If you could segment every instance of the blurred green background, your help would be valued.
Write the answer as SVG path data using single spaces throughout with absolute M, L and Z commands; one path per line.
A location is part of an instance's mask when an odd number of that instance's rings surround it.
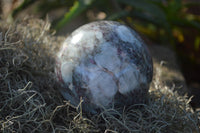
M 97 20 L 112 20 L 119 21 L 128 25 L 136 30 L 151 44 L 155 43 L 161 45 L 165 45 L 172 48 L 176 52 L 184 74 L 188 83 L 195 82 L 200 83 L 200 13 L 200 0 L 2 0 L 0 4 L 1 6 L 1 17 L 8 20 L 8 22 L 12 22 L 27 15 L 41 18 L 46 19 L 47 17 L 52 24 L 52 30 L 56 30 L 58 34 L 69 33 L 76 28 L 82 24 Z M 73 25 L 74 23 L 77 23 L 74 28 Z

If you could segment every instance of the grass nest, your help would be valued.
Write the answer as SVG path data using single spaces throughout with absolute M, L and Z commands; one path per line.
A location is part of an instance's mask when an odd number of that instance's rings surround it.
M 77 106 L 70 105 L 70 102 L 64 100 L 58 90 L 60 86 L 56 83 L 54 73 L 54 58 L 64 38 L 60 36 L 54 36 L 52 31 L 49 30 L 50 26 L 49 22 L 32 18 L 28 18 L 15 23 L 16 24 L 9 25 L 4 21 L 0 20 L 0 99 L 0 131 L 4 133 L 15 132 L 97 132 L 113 133 L 120 132 L 169 132 L 173 133 L 199 132 L 200 125 L 199 121 L 200 113 L 193 111 L 189 104 L 190 100 L 185 96 L 181 96 L 170 88 L 159 81 L 159 70 L 155 70 L 156 74 L 152 83 L 149 93 L 148 104 L 133 105 L 123 109 L 123 113 L 117 109 L 105 109 L 100 114 L 92 115 L 86 113 L 81 110 L 81 103 Z

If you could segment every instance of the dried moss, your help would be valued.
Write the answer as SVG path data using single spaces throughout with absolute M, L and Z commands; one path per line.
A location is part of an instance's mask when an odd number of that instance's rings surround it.
M 148 104 L 134 105 L 123 109 L 123 111 L 116 109 L 103 110 L 99 115 L 91 115 L 81 111 L 81 101 L 79 106 L 75 107 L 68 102 L 65 101 L 58 91 L 59 85 L 55 82 L 54 75 L 54 56 L 65 37 L 58 36 L 54 36 L 49 29 L 50 25 L 47 21 L 38 20 L 29 18 L 10 26 L 3 21 L 0 22 L 0 106 L 0 131 L 5 133 L 10 132 L 114 132 L 177 132 L 199 132 L 200 125 L 199 120 L 200 116 L 200 112 L 194 112 L 189 104 L 190 100 L 185 96 L 180 96 L 170 88 L 162 83 L 159 79 L 160 70 L 155 69 L 156 73 L 149 94 Z

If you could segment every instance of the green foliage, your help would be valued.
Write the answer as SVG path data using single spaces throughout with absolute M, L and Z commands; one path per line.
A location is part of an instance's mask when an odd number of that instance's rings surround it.
M 160 7 L 155 3 L 151 0 L 118 0 L 119 3 L 122 3 L 133 7 L 135 9 L 129 13 L 131 13 L 130 15 L 134 18 L 135 16 L 140 17 L 151 22 L 156 24 L 161 25 L 166 22 L 166 16 L 164 12 L 161 7 Z
M 50 0 L 52 1 L 48 0 L 41 0 L 41 4 L 39 4 L 38 8 L 37 6 L 37 11 L 43 14 L 42 16 L 46 16 L 46 15 L 48 12 L 58 8 L 66 7 L 70 7 L 74 5 L 72 4 L 76 1 L 74 0 Z
M 35 2 L 34 0 L 24 0 L 24 1 L 19 7 L 12 11 L 12 16 L 15 16 L 16 14 L 24 9 L 31 4 Z
M 75 17 L 76 17 L 81 13 L 87 9 L 95 0 L 77 0 L 79 1 L 75 1 L 74 5 L 71 7 L 70 11 L 65 14 L 64 18 L 60 20 L 58 24 L 56 25 L 55 29 L 58 30 L 64 26 L 64 25 L 68 23 Z
M 80 15 L 86 15 L 89 10 L 96 11 L 100 11 L 106 14 L 106 19 L 113 20 L 122 21 L 133 27 L 140 32 L 147 35 L 153 40 L 160 43 L 170 44 L 177 49 L 177 44 L 181 44 L 184 46 L 193 44 L 190 51 L 193 51 L 187 54 L 193 54 L 200 51 L 199 46 L 200 23 L 200 15 L 195 15 L 187 11 L 190 7 L 190 9 L 195 6 L 200 5 L 200 2 L 189 2 L 185 3 L 181 0 L 100 0 L 102 1 L 94 0 L 40 0 L 40 4 L 37 10 L 45 16 L 49 11 L 56 9 L 65 8 L 69 10 L 58 20 L 54 20 L 53 24 L 53 28 L 57 30 L 61 29 L 65 25 L 69 24 L 72 20 Z M 24 3 L 14 10 L 12 14 L 14 16 L 21 11 L 27 6 L 33 3 L 33 0 L 24 0 Z M 194 35 L 192 37 L 194 41 L 191 44 L 191 41 L 188 43 L 185 38 L 189 35 L 187 32 L 191 30 L 192 28 L 198 32 Z
M 198 51 L 199 51 L 200 47 L 200 36 L 199 36 L 197 37 L 196 37 L 194 45 L 195 45 L 195 50 Z

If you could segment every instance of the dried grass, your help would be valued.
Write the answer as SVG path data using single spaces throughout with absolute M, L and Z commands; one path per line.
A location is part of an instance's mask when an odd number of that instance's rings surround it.
M 11 26 L 7 25 L 5 21 L 0 21 L 0 99 L 0 131 L 4 133 L 11 132 L 103 132 L 107 133 L 126 132 L 158 132 L 183 133 L 191 132 L 198 133 L 200 126 L 200 112 L 194 112 L 189 104 L 190 100 L 185 96 L 180 96 L 170 88 L 162 84 L 159 77 L 160 70 L 155 70 L 156 74 L 150 90 L 147 104 L 133 105 L 122 110 L 118 109 L 105 109 L 99 114 L 93 115 L 85 113 L 81 109 L 81 103 L 76 107 L 65 101 L 58 91 L 59 85 L 55 83 L 54 74 L 54 56 L 64 38 L 65 37 L 55 37 L 49 30 L 50 24 L 46 21 L 37 20 L 29 18 Z

